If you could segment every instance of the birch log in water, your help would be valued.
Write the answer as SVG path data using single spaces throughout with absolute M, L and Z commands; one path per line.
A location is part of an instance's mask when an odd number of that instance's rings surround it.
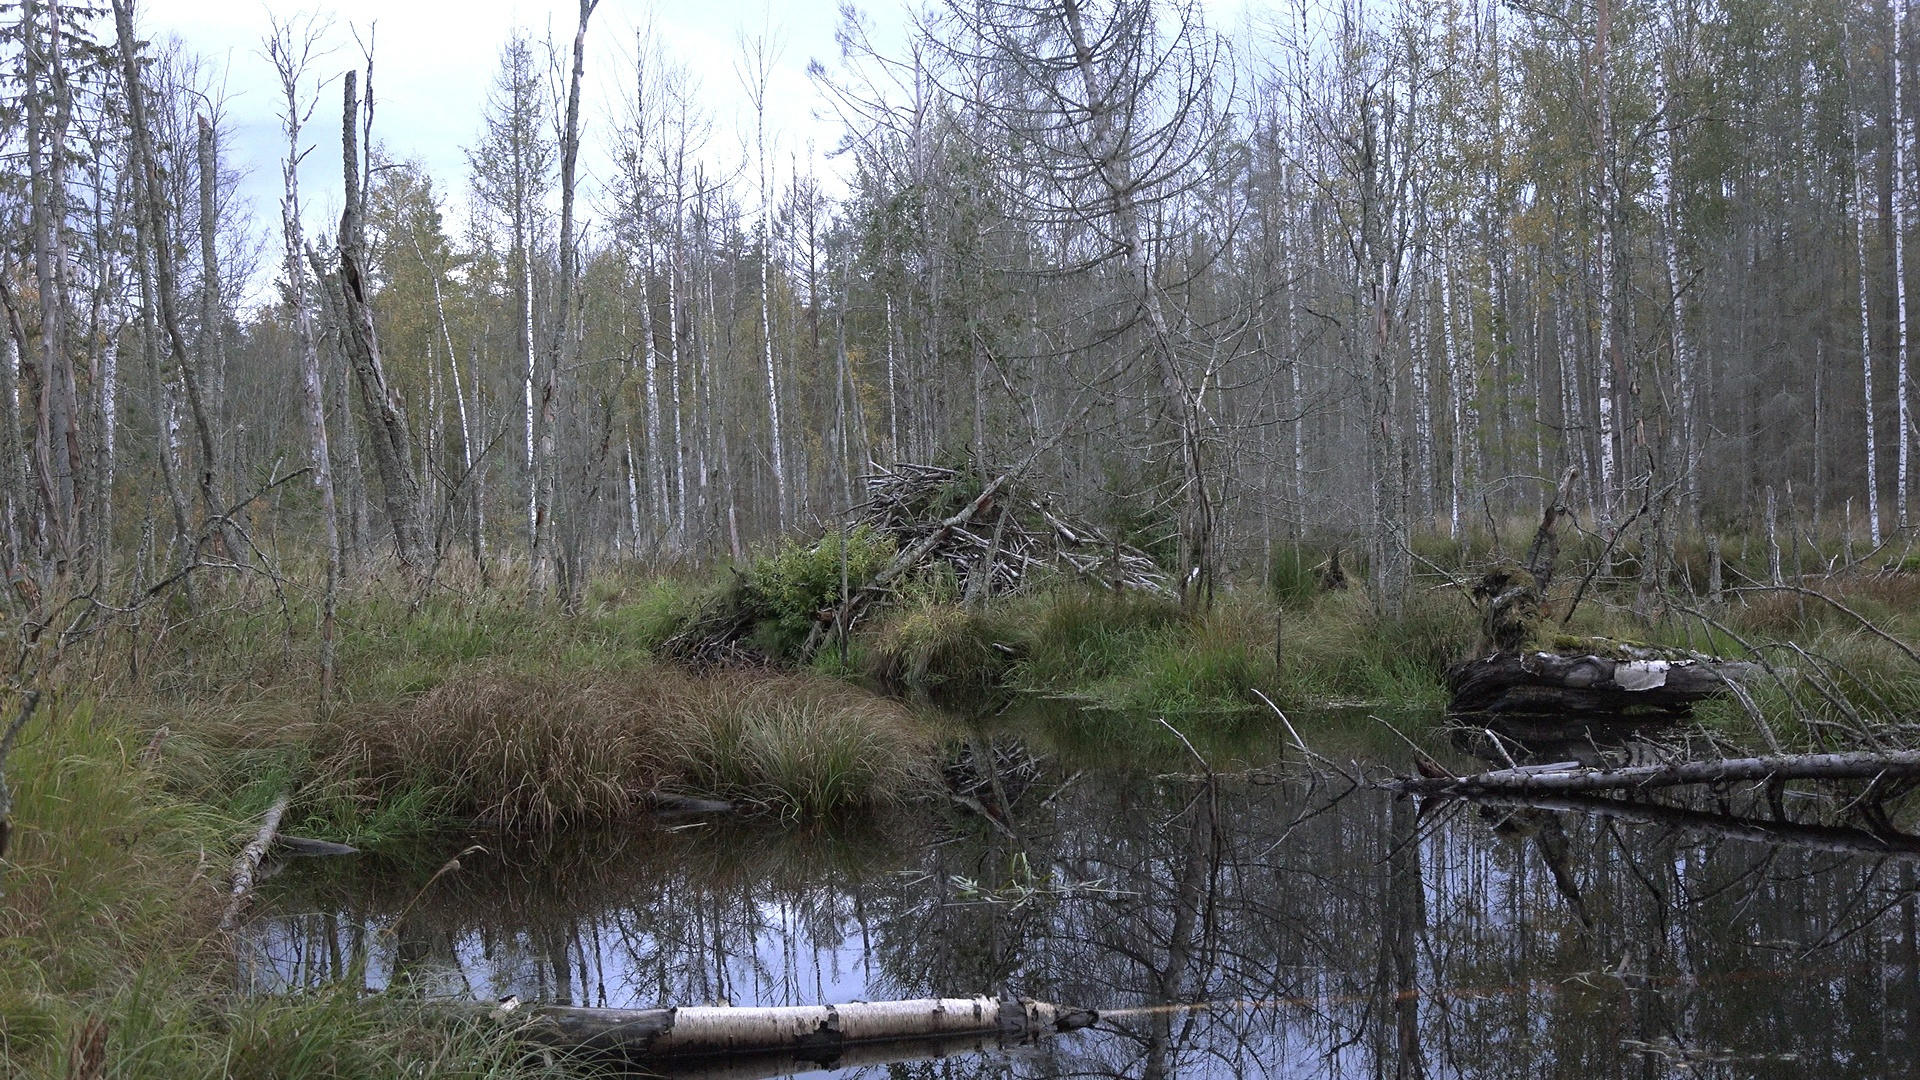
M 1095 1012 L 1027 1000 L 1004 1001 L 980 996 L 972 997 L 785 1007 L 692 1007 L 634 1010 L 546 1006 L 533 1009 L 521 1035 L 530 1040 L 561 1048 L 675 1057 L 805 1051 L 814 1057 L 848 1044 L 990 1035 L 1009 1041 L 1024 1041 L 1088 1026 L 1098 1018 Z
M 253 889 L 259 865 L 274 843 L 281 820 L 290 803 L 290 794 L 282 793 L 269 807 L 253 840 L 249 842 L 236 859 L 233 868 L 229 904 L 219 925 L 222 931 L 235 928 Z

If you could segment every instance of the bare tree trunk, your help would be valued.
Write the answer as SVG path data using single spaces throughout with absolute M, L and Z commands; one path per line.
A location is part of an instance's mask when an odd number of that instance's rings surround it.
M 334 678 L 335 609 L 342 562 L 342 548 L 325 410 L 322 371 L 313 327 L 302 253 L 305 246 L 301 228 L 298 171 L 302 153 L 299 138 L 304 116 L 298 98 L 298 85 L 319 36 L 309 22 L 303 32 L 276 22 L 267 44 L 281 81 L 286 111 L 282 118 L 288 153 L 282 162 L 284 196 L 281 206 L 284 269 L 301 376 L 302 398 L 308 430 L 311 461 L 320 498 L 326 562 L 321 616 L 320 699 L 323 712 L 330 703 Z
M 363 263 L 364 240 L 362 179 L 358 149 L 360 105 L 356 92 L 357 73 L 349 70 L 344 79 L 342 128 L 344 204 L 338 241 L 339 266 L 328 294 L 344 348 L 362 395 L 362 416 L 381 481 L 383 500 L 399 562 L 410 573 L 425 572 L 433 557 L 420 483 L 412 461 L 413 441 L 401 393 L 388 377 L 381 354 Z M 316 275 L 324 272 L 314 256 Z
M 1450 513 L 1450 536 L 1460 537 L 1463 524 L 1463 504 L 1471 480 L 1467 470 L 1469 447 L 1478 435 L 1478 417 L 1475 402 L 1476 380 L 1470 366 L 1464 363 L 1456 344 L 1453 322 L 1451 246 L 1449 242 L 1447 260 L 1440 266 L 1441 282 L 1441 316 L 1448 373 L 1453 440 Z
M 669 520 L 670 512 L 661 446 L 662 434 L 658 353 L 655 342 L 648 283 L 652 268 L 651 244 L 639 273 L 639 299 L 646 403 L 645 422 L 648 482 L 651 493 L 656 521 L 664 523 Z
M 1867 214 L 1862 181 L 1864 166 L 1859 144 L 1857 120 L 1849 115 L 1848 122 L 1851 152 L 1851 186 L 1857 277 L 1857 294 L 1864 404 L 1867 513 L 1871 544 L 1877 548 L 1882 542 L 1878 485 L 1878 446 L 1876 426 L 1870 303 L 1866 238 Z M 1843 21 L 1843 52 L 1848 49 Z
M 64 561 L 80 543 L 74 457 L 68 445 L 78 448 L 74 402 L 69 395 L 71 359 L 67 346 L 63 227 L 66 215 L 66 135 L 72 108 L 64 67 L 61 37 L 62 12 L 59 0 L 22 4 L 23 31 L 27 34 L 27 137 L 29 213 L 39 322 L 37 427 L 34 451 L 53 564 L 64 572 Z M 45 29 L 39 23 L 44 11 Z
M 1888 137 L 1892 147 L 1891 206 L 1893 226 L 1890 242 L 1893 251 L 1898 337 L 1896 379 L 1896 397 L 1898 401 L 1896 518 L 1899 528 L 1909 527 L 1910 448 L 1913 438 L 1910 402 L 1907 285 L 1905 274 L 1906 123 L 1904 113 L 1901 44 L 1905 3 L 1901 0 L 1888 0 L 1893 42 L 1888 61 L 1892 69 L 1891 123 Z
M 180 328 L 176 300 L 177 292 L 172 243 L 167 231 L 165 191 L 152 147 L 132 24 L 131 0 L 115 0 L 114 4 L 133 151 L 144 208 L 142 218 L 152 240 L 151 249 L 161 321 L 171 355 L 185 391 L 199 450 L 198 485 L 211 534 L 231 556 L 238 548 L 224 528 L 223 517 L 226 507 L 220 492 L 215 442 L 197 371 Z
M 210 121 L 202 114 L 197 120 L 197 158 L 201 271 L 201 333 L 199 360 L 202 385 L 206 395 L 215 459 L 211 467 L 220 475 L 232 475 L 235 465 L 229 445 L 225 381 L 226 365 L 224 325 L 225 319 L 217 247 L 218 209 L 217 205 L 218 159 L 216 133 Z
M 573 292 L 577 270 L 574 229 L 577 162 L 580 138 L 580 90 L 583 77 L 585 41 L 589 20 L 599 0 L 580 0 L 578 23 L 572 49 L 572 64 L 561 148 L 561 215 L 559 265 L 553 338 L 540 375 L 536 476 L 537 490 L 534 540 L 529 592 L 535 597 L 560 587 L 555 556 L 555 501 L 558 477 L 557 414 L 564 365 L 574 345 Z
M 1139 289 L 1142 312 L 1166 410 L 1173 422 L 1181 460 L 1180 593 L 1185 603 L 1210 606 L 1213 589 L 1213 508 L 1204 464 L 1197 394 L 1182 371 L 1148 251 L 1136 197 L 1130 136 L 1116 125 L 1117 88 L 1104 85 L 1095 66 L 1093 45 L 1083 27 L 1079 0 L 1060 0 L 1060 11 L 1078 68 L 1097 174 L 1114 218 L 1113 239 L 1121 249 L 1130 281 Z
M 1664 138 L 1665 162 L 1660 174 L 1667 219 L 1664 258 L 1670 301 L 1670 320 L 1675 383 L 1678 389 L 1676 434 L 1681 459 L 1680 478 L 1688 510 L 1688 520 L 1697 530 L 1699 517 L 1698 442 L 1694 416 L 1696 388 L 1694 349 L 1686 327 L 1686 306 L 1683 300 L 1679 253 L 1683 224 L 1681 201 L 1676 182 L 1678 162 L 1677 138 L 1671 120 Z
M 765 112 L 772 57 L 769 43 L 762 37 L 747 44 L 743 80 L 755 110 L 755 130 L 759 177 L 760 213 L 759 232 L 760 248 L 760 317 L 770 422 L 771 456 L 778 526 L 785 529 L 789 512 L 789 490 L 785 464 L 779 380 L 777 375 L 771 330 L 771 299 L 769 273 L 773 257 L 772 207 L 766 152 Z

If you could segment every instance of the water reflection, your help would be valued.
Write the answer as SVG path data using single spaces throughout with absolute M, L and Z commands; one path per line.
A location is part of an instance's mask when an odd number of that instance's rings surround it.
M 374 987 L 406 979 L 441 993 L 631 1007 L 696 1003 L 777 1004 L 1012 992 L 1104 1010 L 1100 1028 L 1028 1049 L 888 1067 L 890 1076 L 1334 1077 L 1889 1076 L 1912 1070 L 1920 982 L 1911 858 L 1692 829 L 1687 822 L 1536 808 L 1430 804 L 1263 772 L 1219 781 L 1109 772 L 1079 776 L 1055 767 L 1000 792 L 1013 806 L 997 820 L 933 809 L 879 831 L 809 836 L 738 821 L 656 825 L 552 848 L 475 856 L 423 889 L 434 867 L 398 874 L 372 863 L 297 866 L 271 883 L 278 914 L 257 924 L 246 978 L 261 989 L 357 978 Z

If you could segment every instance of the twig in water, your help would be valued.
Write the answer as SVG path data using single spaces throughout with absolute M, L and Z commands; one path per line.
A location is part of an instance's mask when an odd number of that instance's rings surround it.
M 1209 763 L 1195 748 L 1186 736 L 1164 718 L 1156 718 L 1156 722 L 1167 729 L 1179 740 L 1201 765 L 1203 771 L 1210 781 L 1213 776 L 1213 771 Z
M 484 845 L 474 844 L 462 850 L 440 867 L 422 886 L 401 910 L 399 914 L 385 932 L 395 936 L 412 909 L 441 877 L 451 872 L 461 869 L 461 859 L 470 854 L 477 853 L 488 853 Z
M 1311 750 L 1284 712 L 1266 695 L 1256 687 L 1249 690 L 1271 709 L 1286 727 L 1295 743 L 1310 762 L 1318 762 L 1327 769 L 1357 786 L 1360 782 L 1331 761 Z

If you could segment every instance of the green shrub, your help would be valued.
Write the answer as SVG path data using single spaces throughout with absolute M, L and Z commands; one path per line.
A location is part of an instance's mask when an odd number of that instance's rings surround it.
M 897 554 L 893 539 L 864 525 L 847 534 L 835 530 L 814 544 L 789 544 L 755 563 L 748 575 L 749 594 L 765 624 L 760 635 L 770 655 L 786 655 L 807 636 L 819 612 L 837 604 L 842 592 L 844 550 L 844 580 L 855 589 L 872 579 Z

